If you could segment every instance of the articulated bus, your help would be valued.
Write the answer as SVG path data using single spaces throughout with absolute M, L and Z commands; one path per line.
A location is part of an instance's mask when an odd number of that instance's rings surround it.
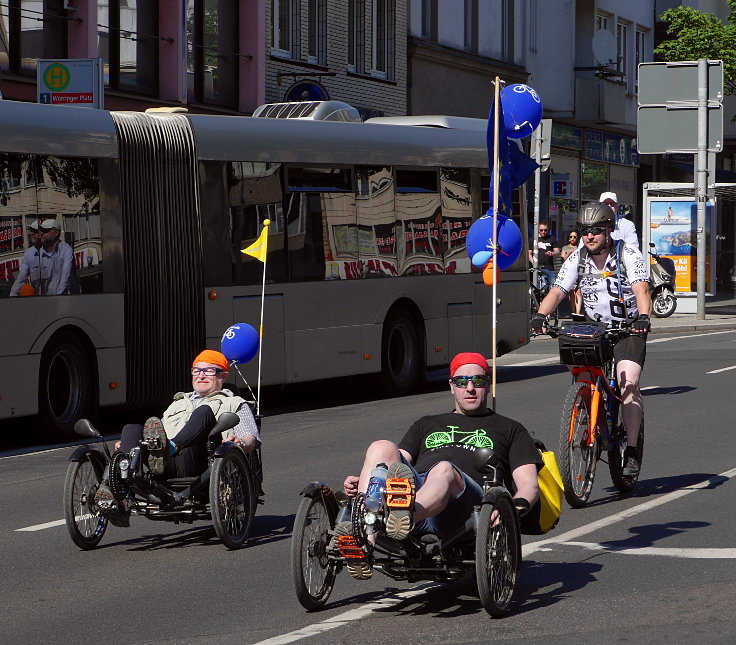
M 241 251 L 253 243 L 269 219 L 261 384 L 285 384 L 350 375 L 376 374 L 392 392 L 406 393 L 432 368 L 444 367 L 458 350 L 491 353 L 491 292 L 467 257 L 464 242 L 469 226 L 489 206 L 485 121 L 444 117 L 402 117 L 353 122 L 318 120 L 319 104 L 303 118 L 238 117 L 164 112 L 132 113 L 0 101 L 0 419 L 39 414 L 44 429 L 64 433 L 82 416 L 94 416 L 98 406 L 149 406 L 189 387 L 188 369 L 192 357 L 204 347 L 219 348 L 222 333 L 236 321 L 259 327 L 263 263 Z M 73 247 L 79 288 L 76 294 L 10 297 L 29 238 L 29 224 L 51 218 L 62 224 L 62 238 Z M 504 274 L 498 288 L 497 345 L 499 356 L 528 342 L 526 241 L 521 259 Z M 251 385 L 256 380 L 257 360 L 242 367 Z M 526 231 L 526 211 L 521 207 L 517 222 Z

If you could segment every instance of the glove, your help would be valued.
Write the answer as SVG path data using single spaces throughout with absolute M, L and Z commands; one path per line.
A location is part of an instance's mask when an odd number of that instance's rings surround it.
M 547 316 L 540 314 L 535 314 L 532 318 L 529 325 L 530 331 L 534 334 L 543 334 L 548 320 Z
M 524 498 L 518 497 L 514 499 L 514 504 L 516 508 L 519 518 L 523 517 L 530 509 L 530 504 L 528 500 Z
M 633 332 L 640 333 L 645 333 L 649 332 L 651 328 L 651 324 L 649 315 L 645 314 L 640 314 L 637 319 L 633 322 L 631 327 Z

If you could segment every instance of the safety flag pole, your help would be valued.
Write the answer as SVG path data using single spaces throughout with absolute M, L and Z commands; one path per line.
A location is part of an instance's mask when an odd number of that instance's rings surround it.
M 498 152 L 499 138 L 499 110 L 500 88 L 500 79 L 496 75 L 494 83 L 494 132 L 492 182 L 493 198 L 493 247 L 494 251 L 492 257 L 494 278 L 492 288 L 492 388 L 491 392 L 492 404 L 492 411 L 496 411 L 496 388 L 497 376 L 496 372 L 497 360 L 497 323 L 496 319 L 497 309 L 497 265 L 498 242 L 497 238 L 498 230 L 498 220 L 497 216 L 499 183 L 499 156 Z
M 259 333 L 258 362 L 258 375 L 256 405 L 256 415 L 260 414 L 261 382 L 262 348 L 263 334 L 263 327 L 265 296 L 266 268 L 268 239 L 268 230 L 270 223 L 269 219 L 263 220 L 263 228 L 259 236 L 254 243 L 240 252 L 250 255 L 254 257 L 263 263 L 261 302 Z

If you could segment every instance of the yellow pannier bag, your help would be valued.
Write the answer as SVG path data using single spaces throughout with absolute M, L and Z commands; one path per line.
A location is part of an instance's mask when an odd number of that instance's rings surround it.
M 539 501 L 532 506 L 529 512 L 520 520 L 522 534 L 537 535 L 546 533 L 555 527 L 560 517 L 564 495 L 564 487 L 555 455 L 552 451 L 548 451 L 539 440 L 534 441 L 540 451 L 544 465 L 538 473 L 538 481 L 540 493 Z

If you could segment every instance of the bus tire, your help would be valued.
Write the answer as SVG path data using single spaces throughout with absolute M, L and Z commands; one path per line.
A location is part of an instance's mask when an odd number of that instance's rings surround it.
M 413 318 L 406 310 L 400 309 L 389 314 L 384 323 L 382 339 L 381 362 L 381 383 L 384 390 L 391 395 L 401 395 L 409 393 L 418 383 L 422 375 L 423 363 L 421 352 L 422 345 L 421 334 Z
M 97 409 L 97 386 L 94 367 L 84 346 L 77 336 L 67 331 L 61 331 L 54 335 L 47 344 L 41 356 L 39 379 L 39 413 L 45 433 L 51 437 L 72 434 L 74 423 L 80 418 L 95 418 Z

